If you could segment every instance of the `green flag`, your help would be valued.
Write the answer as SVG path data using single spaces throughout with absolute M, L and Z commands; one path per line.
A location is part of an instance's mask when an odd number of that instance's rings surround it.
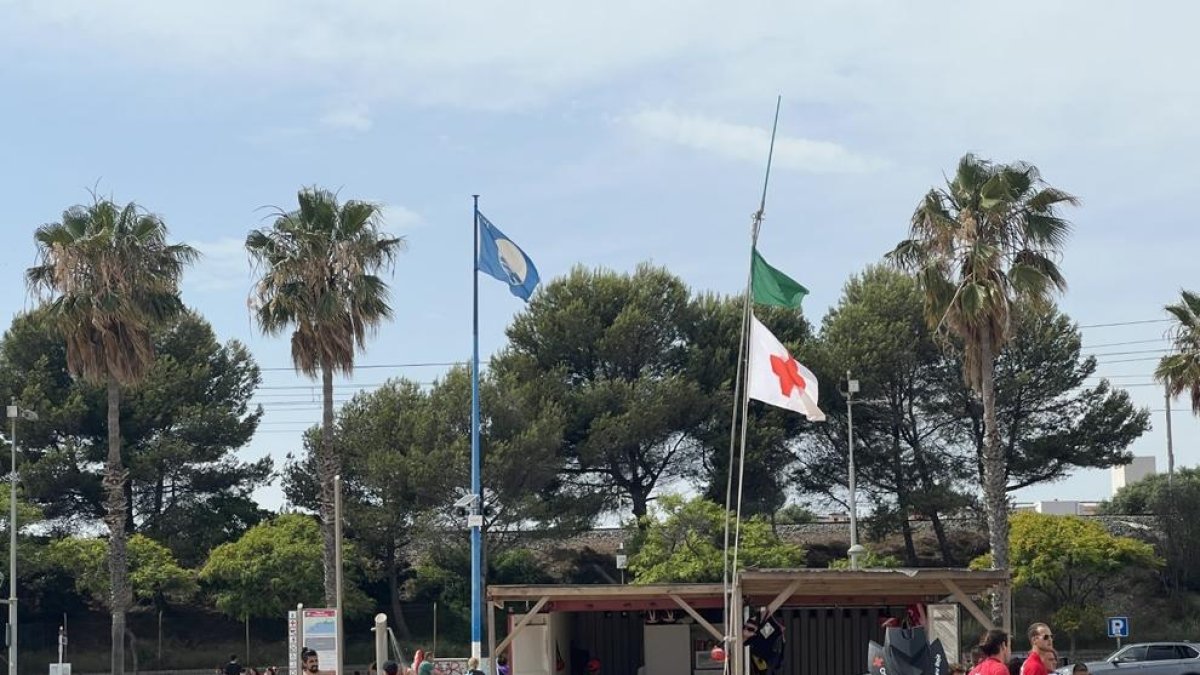
M 752 296 L 755 303 L 773 305 L 799 309 L 803 298 L 808 294 L 808 290 L 782 272 L 769 265 L 761 255 L 754 248 L 752 266 Z

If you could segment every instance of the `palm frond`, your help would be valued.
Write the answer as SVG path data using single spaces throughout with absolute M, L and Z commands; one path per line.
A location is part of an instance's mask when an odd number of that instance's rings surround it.
M 151 328 L 184 310 L 177 287 L 185 267 L 195 259 L 195 251 L 187 246 L 166 244 L 166 224 L 134 203 L 121 205 L 96 197 L 91 205 L 72 207 L 64 212 L 61 222 L 40 226 L 35 233 L 40 263 L 25 271 L 28 287 L 46 301 L 46 311 L 66 339 L 68 367 L 72 374 L 96 382 L 111 380 L 124 384 L 135 382 L 143 376 L 153 359 Z
M 367 335 L 393 314 L 388 303 L 389 289 L 378 273 L 392 268 L 397 253 L 403 249 L 405 240 L 387 235 L 380 230 L 380 205 L 353 199 L 339 206 L 336 193 L 315 187 L 300 190 L 297 211 L 277 214 L 272 227 L 250 231 L 245 245 L 260 275 L 255 291 L 256 317 L 261 331 L 276 335 L 292 328 L 292 360 L 298 371 L 314 378 L 324 369 L 352 373 L 356 349 L 364 347 Z
M 969 154 L 963 156 L 945 189 L 926 192 L 913 213 L 909 238 L 900 242 L 887 256 L 891 263 L 914 274 L 925 296 L 928 319 L 936 330 L 957 336 L 963 344 L 968 380 L 977 387 L 981 344 L 986 341 L 994 357 L 1009 339 L 1011 307 L 1015 301 L 1049 302 L 1052 293 L 1065 289 L 1066 281 L 1055 260 L 1071 229 L 1058 210 L 1078 202 L 1070 194 L 1046 185 L 1036 167 L 1025 163 L 995 164 Z

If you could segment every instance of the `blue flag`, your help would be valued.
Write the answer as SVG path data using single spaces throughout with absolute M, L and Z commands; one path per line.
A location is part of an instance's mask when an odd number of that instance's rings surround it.
M 536 268 L 530 258 L 514 243 L 480 213 L 478 213 L 479 235 L 479 249 L 477 253 L 477 269 L 509 285 L 511 293 L 527 302 L 539 282 L 539 276 Z

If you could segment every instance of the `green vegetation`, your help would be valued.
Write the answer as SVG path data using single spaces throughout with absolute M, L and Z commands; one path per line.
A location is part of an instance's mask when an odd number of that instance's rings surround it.
M 489 583 L 618 583 L 613 550 L 565 542 L 609 517 L 620 517 L 632 583 L 719 581 L 728 561 L 724 543 L 730 485 L 743 492 L 739 567 L 846 566 L 843 542 L 792 543 L 793 533 L 819 527 L 814 513 L 847 507 L 846 372 L 862 383 L 853 412 L 862 532 L 873 543 L 865 567 L 989 565 L 1011 568 L 1023 601 L 1051 608 L 1057 628 L 1084 639 L 1094 633 L 1114 578 L 1181 616 L 1192 616 L 1200 507 L 1200 473 L 1191 468 L 1128 486 L 1105 511 L 1153 517 L 1159 526 L 1146 542 L 1111 535 L 1096 521 L 1006 513 L 1011 491 L 1066 478 L 1074 469 L 1118 466 L 1150 421 L 1125 392 L 1095 378 L 1096 360 L 1083 352 L 1079 327 L 1050 300 L 1066 284 L 1057 266 L 1068 228 L 1059 211 L 1076 199 L 1044 183 L 1032 166 L 993 164 L 967 155 L 945 188 L 929 191 L 910 220 L 910 236 L 880 262 L 849 276 L 839 299 L 819 321 L 788 308 L 758 308 L 756 314 L 818 377 L 825 424 L 752 402 L 745 429 L 730 429 L 743 299 L 702 292 L 665 268 L 643 263 L 630 273 L 579 267 L 542 285 L 507 327 L 507 340 L 480 376 Z M 251 300 L 256 325 L 265 335 L 289 338 L 296 371 L 321 382 L 322 414 L 283 464 L 238 459 L 263 416 L 254 402 L 262 372 L 244 344 L 220 341 L 205 319 L 182 305 L 178 284 L 196 252 L 171 241 L 164 220 L 136 206 L 98 199 L 35 231 L 40 257 L 27 279 L 40 304 L 12 321 L 0 342 L 0 393 L 40 414 L 21 425 L 21 523 L 19 547 L 23 618 L 56 625 L 64 614 L 89 625 L 90 650 L 99 647 L 94 612 L 108 612 L 110 669 L 120 671 L 126 655 L 180 668 L 161 624 L 193 626 L 211 645 L 237 645 L 246 631 L 269 652 L 289 608 L 333 604 L 333 476 L 343 477 L 347 622 L 363 622 L 382 609 L 403 640 L 429 635 L 436 624 L 442 640 L 461 641 L 467 630 L 470 568 L 464 514 L 452 506 L 468 476 L 470 373 L 451 366 L 430 383 L 397 377 L 334 408 L 333 377 L 351 372 L 371 330 L 393 317 L 391 292 L 384 279 L 405 244 L 382 230 L 379 206 L 313 187 L 299 191 L 297 206 L 249 233 L 245 243 L 257 276 Z M 1200 392 L 1197 296 L 1185 292 L 1172 312 L 1176 352 L 1163 359 L 1156 374 L 1174 393 Z M 284 513 L 266 513 L 251 495 L 278 477 L 290 505 Z M 986 521 L 992 554 L 984 556 L 953 524 Z M 730 432 L 746 436 L 745 475 L 730 475 Z

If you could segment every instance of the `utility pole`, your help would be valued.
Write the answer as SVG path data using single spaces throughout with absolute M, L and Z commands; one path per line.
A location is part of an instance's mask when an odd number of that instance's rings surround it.
M 16 557 L 18 524 L 17 519 L 17 484 L 18 480 L 17 467 L 17 419 L 22 418 L 32 421 L 38 419 L 37 413 L 29 410 L 22 410 L 15 400 L 7 407 L 7 416 L 11 421 L 10 449 L 11 453 L 10 496 L 10 559 L 8 611 L 8 669 L 9 675 L 17 675 L 18 634 L 17 629 L 18 618 L 16 588 L 17 584 L 17 566 Z
M 848 500 L 850 535 L 850 546 L 848 551 L 851 569 L 859 570 L 859 556 L 866 550 L 858 543 L 857 520 L 856 485 L 856 473 L 854 449 L 853 422 L 853 395 L 860 390 L 859 382 L 851 378 L 851 374 L 848 369 L 846 373 L 847 383 L 847 417 L 848 439 L 848 486 L 849 496 Z

